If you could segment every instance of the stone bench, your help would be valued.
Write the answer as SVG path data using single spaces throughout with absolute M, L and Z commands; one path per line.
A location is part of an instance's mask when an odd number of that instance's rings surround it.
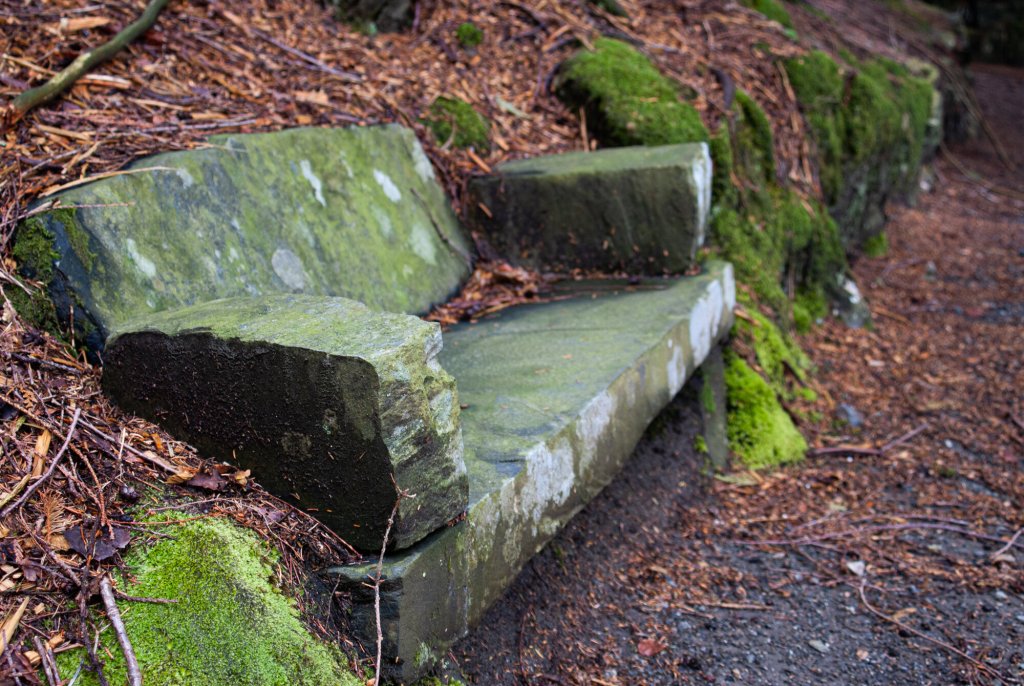
M 24 274 L 44 284 L 60 317 L 105 360 L 104 386 L 124 408 L 159 422 L 210 457 L 233 461 L 276 494 L 315 515 L 372 558 L 380 550 L 391 511 L 398 504 L 385 570 L 384 616 L 386 672 L 393 680 L 410 681 L 471 627 L 535 552 L 615 475 L 648 425 L 730 329 L 735 295 L 730 265 L 710 263 L 697 276 L 563 283 L 551 302 L 517 308 L 446 332 L 414 316 L 447 298 L 469 274 L 473 242 L 456 220 L 412 132 L 391 126 L 340 130 L 307 129 L 213 138 L 208 149 L 159 155 L 133 164 L 127 173 L 66 191 L 59 207 L 35 216 L 19 229 L 15 247 Z M 689 272 L 707 220 L 709 161 L 705 145 L 600 153 L 508 165 L 513 169 L 572 166 L 602 191 L 596 199 L 565 186 L 550 197 L 570 208 L 594 205 L 591 216 L 644 217 L 644 238 L 587 254 L 584 269 L 628 268 L 652 274 Z M 331 581 L 353 593 L 352 627 L 372 651 L 377 637 L 372 598 L 366 590 L 368 567 L 330 570 Z M 557 263 L 573 256 L 559 232 L 593 248 L 609 240 L 609 223 L 595 219 L 573 226 L 571 212 L 543 227 Z M 499 192 L 511 217 L 542 180 L 534 172 L 518 191 L 507 168 Z M 500 188 L 484 178 L 478 188 Z

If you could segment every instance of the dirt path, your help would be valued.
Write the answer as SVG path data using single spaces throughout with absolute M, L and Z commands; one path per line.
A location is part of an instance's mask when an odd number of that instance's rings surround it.
M 974 141 L 937 161 L 935 191 L 922 195 L 916 208 L 893 208 L 887 257 L 861 260 L 854 269 L 875 313 L 874 331 L 852 331 L 830 321 L 805 341 L 820 370 L 820 421 L 806 424 L 815 445 L 878 445 L 926 424 L 914 439 L 878 457 L 839 455 L 812 459 L 800 466 L 732 484 L 700 476 L 691 443 L 696 424 L 693 399 L 678 398 L 639 446 L 630 468 L 534 560 L 474 634 L 452 654 L 472 684 L 670 684 L 683 683 L 804 684 L 901 684 L 1024 683 L 1024 534 L 1013 547 L 1004 544 L 1024 526 L 1024 136 L 1024 72 L 987 67 L 974 70 L 978 91 L 991 125 L 1019 168 L 1015 175 L 1002 166 L 987 140 Z M 854 408 L 864 421 L 857 429 L 839 420 L 841 403 Z

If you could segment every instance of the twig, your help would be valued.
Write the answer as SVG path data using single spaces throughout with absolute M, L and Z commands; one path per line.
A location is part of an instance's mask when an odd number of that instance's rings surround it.
M 153 604 L 176 604 L 180 601 L 176 599 L 154 598 L 133 596 L 124 593 L 115 589 L 114 593 L 117 598 L 123 600 L 130 602 L 139 602 Z
M 934 638 L 896 619 L 885 614 L 876 608 L 867 600 L 864 581 L 858 587 L 859 595 L 862 602 L 867 610 L 876 616 L 896 626 L 900 629 L 953 653 L 966 660 L 983 672 L 992 676 L 1004 684 L 1009 683 L 1000 673 L 987 665 L 973 658 L 964 652 L 949 644 Z
M 1024 533 L 1024 527 L 1021 527 L 1002 548 L 993 553 L 990 557 L 994 559 L 1006 553 L 1015 545 L 1017 541 Z
M 382 661 L 383 633 L 381 623 L 380 589 L 383 572 L 384 559 L 391 530 L 404 494 L 400 491 L 386 525 L 380 556 L 378 560 L 374 581 L 374 606 L 376 622 L 376 649 L 375 678 L 372 686 L 380 686 L 380 680 Z
M 326 64 L 313 56 L 279 41 L 257 29 L 249 27 L 253 34 L 267 42 L 315 67 L 320 71 L 338 77 L 344 81 L 349 82 L 361 82 L 363 77 L 355 73 L 343 71 Z
M 45 359 L 38 358 L 18 353 L 10 353 L 11 358 L 29 364 L 36 364 L 56 370 L 63 371 L 79 375 L 82 373 L 82 370 L 71 366 L 55 362 Z
M 880 457 L 898 446 L 908 442 L 928 428 L 929 424 L 925 422 L 914 429 L 888 442 L 878 449 L 864 448 L 853 446 L 838 446 L 809 450 L 806 455 L 810 458 L 834 455 L 858 455 L 872 457 Z
M 32 109 L 58 96 L 73 85 L 76 81 L 94 68 L 112 57 L 126 46 L 148 30 L 155 22 L 168 0 L 152 0 L 138 20 L 129 25 L 108 42 L 79 56 L 71 64 L 42 85 L 23 92 L 10 103 L 0 118 L 0 130 L 4 130 L 14 124 Z
M 52 651 L 46 643 L 37 636 L 32 638 L 40 658 L 41 664 L 49 686 L 60 686 L 62 682 L 56 669 L 56 665 L 52 663 Z
M 142 677 L 138 662 L 128 636 L 122 619 L 116 604 L 112 587 L 109 576 L 104 576 L 100 581 L 100 590 L 108 617 L 123 651 L 126 663 L 128 681 L 131 686 L 142 686 Z
M 63 456 L 67 450 L 81 415 L 81 408 L 76 408 L 70 427 L 66 435 L 64 442 L 52 461 L 46 472 L 37 480 L 27 487 L 24 493 L 20 498 L 3 509 L 0 513 L 0 520 L 4 519 L 12 512 L 22 506 L 41 485 L 52 475 Z
M 160 458 L 150 454 L 147 454 L 125 443 L 122 447 L 135 456 L 159 467 L 172 474 L 177 474 L 180 470 L 170 463 Z M 118 440 L 102 431 L 87 420 L 83 419 L 81 423 L 88 429 L 100 437 L 105 439 L 113 445 L 118 444 Z

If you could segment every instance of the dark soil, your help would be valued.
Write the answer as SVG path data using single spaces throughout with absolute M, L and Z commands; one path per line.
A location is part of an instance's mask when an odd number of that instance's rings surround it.
M 472 636 L 457 646 L 452 657 L 473 684 L 670 684 L 683 683 L 802 684 L 955 684 L 1024 683 L 1024 535 L 1007 545 L 1024 524 L 1024 165 L 1024 140 L 1019 119 L 1024 109 L 1024 71 L 977 66 L 973 75 L 987 119 L 1017 171 L 1008 170 L 985 137 L 966 144 L 936 160 L 932 192 L 922 195 L 916 208 L 892 207 L 888 256 L 861 260 L 853 269 L 874 310 L 874 330 L 855 331 L 827 321 L 803 342 L 819 367 L 820 398 L 803 427 L 818 445 L 876 447 L 923 425 L 921 433 L 879 456 L 831 455 L 765 475 L 733 474 L 730 483 L 704 476 L 692 445 L 699 426 L 694 401 L 681 396 L 651 428 L 624 473 L 582 512 L 525 570 Z M 852 405 L 865 417 L 863 426 L 854 428 L 839 419 L 840 403 Z

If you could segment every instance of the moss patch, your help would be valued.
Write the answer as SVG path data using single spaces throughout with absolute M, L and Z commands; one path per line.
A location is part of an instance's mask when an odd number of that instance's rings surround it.
M 346 658 L 308 633 L 291 602 L 271 584 L 274 557 L 269 549 L 252 534 L 221 518 L 210 518 L 160 529 L 173 537 L 132 553 L 126 561 L 135 581 L 121 587 L 131 595 L 177 599 L 177 604 L 124 603 L 121 607 L 127 629 L 147 685 L 204 686 L 264 686 L 290 684 L 355 686 L 361 682 L 345 668 Z M 110 684 L 126 684 L 126 667 L 115 637 L 109 631 L 101 637 L 108 656 L 104 670 Z M 77 667 L 80 657 L 76 652 L 60 658 L 61 673 L 66 679 Z M 94 674 L 83 672 L 83 683 L 97 683 Z
M 848 238 L 847 243 L 853 248 L 878 231 L 883 220 L 881 209 L 888 194 L 907 195 L 913 192 L 925 145 L 933 101 L 933 88 L 927 79 L 914 77 L 905 66 L 882 57 L 860 62 L 848 53 L 842 65 L 823 52 L 814 51 L 803 56 L 787 60 L 784 65 L 817 146 L 819 155 L 819 172 L 826 203 Z
M 757 311 L 748 311 L 747 314 L 754 322 L 738 318 L 734 331 L 752 347 L 758 363 L 776 394 L 787 399 L 793 397 L 794 393 L 789 389 L 787 381 L 787 372 L 798 381 L 805 381 L 811 368 L 810 360 L 800 347 L 786 334 L 779 329 L 770 318 Z
M 54 264 L 60 257 L 54 246 L 54 236 L 46 227 L 43 221 L 36 216 L 23 222 L 19 227 L 12 250 L 12 256 L 17 263 L 21 272 L 27 277 L 41 282 L 45 285 L 49 285 L 54 276 Z
M 456 98 L 438 97 L 430 107 L 428 115 L 424 121 L 433 133 L 438 143 L 443 145 L 450 140 L 455 147 L 462 148 L 474 147 L 483 150 L 489 149 L 489 122 L 467 102 Z
M 728 436 L 731 448 L 746 466 L 753 468 L 769 467 L 802 459 L 807 449 L 806 442 L 784 409 L 779 403 L 770 385 L 741 358 L 732 351 L 725 351 L 725 377 L 728 396 Z
M 776 21 L 784 27 L 792 29 L 793 23 L 788 11 L 776 0 L 742 0 L 743 4 L 762 14 L 769 19 Z
M 673 81 L 663 76 L 647 57 L 626 43 L 612 39 L 603 38 L 595 41 L 593 51 L 583 50 L 563 64 L 556 86 L 556 91 L 561 99 L 573 108 L 585 108 L 589 127 L 601 143 L 612 146 L 631 145 L 655 145 L 707 141 L 709 136 L 696 109 L 681 100 L 679 88 Z
M 464 22 L 457 27 L 456 32 L 456 38 L 461 47 L 468 49 L 474 48 L 478 46 L 483 42 L 484 36 L 483 31 L 472 22 Z
M 863 245 L 863 253 L 869 257 L 876 258 L 883 257 L 888 254 L 889 244 L 887 234 L 883 231 L 867 239 Z

